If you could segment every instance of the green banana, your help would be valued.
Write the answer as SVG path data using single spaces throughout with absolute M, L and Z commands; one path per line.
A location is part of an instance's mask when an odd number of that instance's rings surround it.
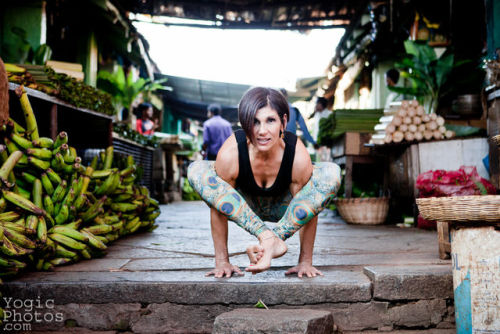
M 19 186 L 18 185 L 16 189 L 14 189 L 17 194 L 18 194 L 24 198 L 28 200 L 30 200 L 31 196 L 31 193 L 27 190 Z
M 29 234 L 35 234 L 37 230 L 38 222 L 39 221 L 37 216 L 35 215 L 29 215 L 26 219 L 26 230 L 27 230 Z
M 21 67 L 17 65 L 9 63 L 6 63 L 4 64 L 6 72 L 8 72 L 17 74 L 21 74 L 26 72 L 26 68 Z
M 78 229 L 80 226 L 82 222 L 81 218 L 76 220 L 70 223 L 69 223 L 61 226 L 65 226 L 73 229 L 78 230 Z
M 81 230 L 81 233 L 88 237 L 89 241 L 89 244 L 93 247 L 101 250 L 105 250 L 108 248 L 107 247 L 103 241 L 97 236 L 88 231 L 85 228 Z
M 59 147 L 63 144 L 67 144 L 68 140 L 68 136 L 66 132 L 62 131 L 57 136 L 53 146 L 55 147 Z
M 6 237 L 7 238 L 14 243 L 23 248 L 32 249 L 36 247 L 35 243 L 30 239 L 24 235 L 13 230 L 8 228 L 4 228 L 4 241 Z
M 70 258 L 73 258 L 77 256 L 77 253 L 73 251 L 69 250 L 60 244 L 57 244 L 56 246 L 56 250 L 55 255 L 58 256 Z
M 121 177 L 126 177 L 132 174 L 136 171 L 136 167 L 135 165 L 131 165 L 119 172 Z
M 78 241 L 87 242 L 88 242 L 88 237 L 85 236 L 75 229 L 71 228 L 67 226 L 60 225 L 56 225 L 49 230 L 49 233 L 59 233 L 66 236 L 70 237 Z
M 37 177 L 29 173 L 23 171 L 21 174 L 21 177 L 27 182 L 31 184 L 35 181 L 36 178 Z
M 86 227 L 85 230 L 95 235 L 100 235 L 108 233 L 113 231 L 113 227 L 110 225 L 94 225 L 92 226 Z
M 117 223 L 111 225 L 113 231 L 117 231 L 123 228 L 124 224 L 123 221 L 121 221 Z
M 68 264 L 73 262 L 74 261 L 70 258 L 55 258 L 48 261 L 54 266 L 58 266 Z
M 111 209 L 114 211 L 122 211 L 120 212 L 132 211 L 137 209 L 137 204 L 125 203 L 121 202 L 123 203 L 112 203 L 111 205 Z
M 30 139 L 35 140 L 39 138 L 38 128 L 35 116 L 27 95 L 26 91 L 22 85 L 15 91 L 20 100 L 22 110 L 25 118 L 26 128 L 26 133 L 30 134 Z
M 54 142 L 51 138 L 45 137 L 40 137 L 40 138 L 33 140 L 32 143 L 34 147 L 45 148 L 52 148 L 54 143 Z
M 26 150 L 26 154 L 28 154 L 28 156 L 32 156 L 42 160 L 51 160 L 52 156 L 52 151 L 42 148 L 29 148 L 27 149 Z
M 43 171 L 46 171 L 50 166 L 51 165 L 49 161 L 45 161 L 34 157 L 32 156 L 28 156 L 28 162 L 33 166 Z
M 59 212 L 55 217 L 55 221 L 56 225 L 58 225 L 62 224 L 67 221 L 69 214 L 69 209 L 68 205 L 64 204 L 63 204 Z
M 92 179 L 100 178 L 104 178 L 107 177 L 114 172 L 118 171 L 117 170 L 116 168 L 110 168 L 112 169 L 100 170 L 94 170 L 91 176 Z
M 83 207 L 87 200 L 87 196 L 83 193 L 79 195 L 74 202 L 75 209 L 78 211 Z
M 0 213 L 4 212 L 7 206 L 7 202 L 2 196 L 0 199 Z
M 83 249 L 85 250 L 81 250 L 80 253 L 83 257 L 83 258 L 88 259 L 92 259 L 92 255 L 90 254 L 89 249 Z
M 124 202 L 129 200 L 134 196 L 131 194 L 119 194 L 119 195 L 113 198 L 113 202 Z
M 49 236 L 48 237 L 54 241 L 62 244 L 63 245 L 73 249 L 80 250 L 84 249 L 86 246 L 82 243 L 73 239 L 73 238 L 68 237 L 59 233 L 51 233 L 47 235 Z
M 45 271 L 52 271 L 54 266 L 49 262 L 47 262 L 47 261 L 43 263 L 43 265 L 42 270 Z
M 53 170 L 50 168 L 49 168 L 45 171 L 47 174 L 47 175 L 52 183 L 55 184 L 60 184 L 62 180 L 60 176 Z
M 22 234 L 28 234 L 31 232 L 22 224 L 23 225 L 13 222 L 1 222 L 0 220 L 0 224 L 1 230 L 0 236 L 3 237 L 4 229 L 7 228 L 8 228 Z M 0 239 L 1 241 L 1 237 Z
M 51 198 L 54 204 L 55 203 L 61 202 L 65 195 L 67 186 L 67 182 L 66 180 L 62 180 L 59 184 L 54 191 Z
M 3 194 L 6 200 L 19 207 L 23 208 L 23 209 L 36 215 L 46 215 L 46 212 L 42 209 L 33 204 L 32 202 L 26 199 L 20 195 L 12 192 L 10 191 L 3 190 Z
M 14 211 L 10 211 L 6 212 L 0 213 L 0 221 L 7 222 L 11 222 L 16 220 L 20 218 L 21 217 L 20 214 Z
M 155 220 L 161 213 L 160 211 L 157 211 L 153 212 L 149 214 L 144 218 L 147 220 Z
M 107 194 L 108 190 L 113 186 L 113 181 L 114 183 L 115 179 L 116 172 L 113 172 L 108 176 L 102 184 L 95 189 L 94 194 L 98 196 L 102 195 Z
M 42 188 L 42 182 L 39 180 L 41 179 L 36 179 L 33 184 L 32 192 L 33 204 L 40 208 L 42 208 L 43 203 L 42 198 L 43 191 Z
M 39 217 L 38 221 L 37 230 L 37 237 L 40 242 L 44 244 L 47 242 L 47 226 L 46 221 L 44 217 Z
M 23 149 L 25 149 L 32 148 L 33 146 L 32 142 L 30 140 L 26 139 L 19 135 L 15 133 L 11 133 L 11 135 L 10 139 L 18 146 Z
M 99 200 L 95 202 L 83 213 L 81 217 L 84 222 L 94 219 L 99 213 L 99 211 L 102 207 L 103 204 L 107 198 L 106 194 L 104 196 L 99 199 Z
M 107 147 L 105 152 L 104 167 L 103 169 L 107 169 L 111 168 L 113 160 L 113 155 L 114 147 L 112 146 L 108 146 L 110 147 Z
M 139 224 L 140 226 L 140 217 L 136 217 L 126 223 L 125 225 L 125 229 L 129 231 L 135 227 L 135 226 Z
M 48 195 L 44 195 L 43 200 L 43 206 L 45 210 L 48 214 L 52 216 L 54 213 L 54 205 L 50 196 Z
M 10 174 L 11 174 L 13 169 L 20 159 L 22 158 L 23 154 L 21 151 L 16 151 L 12 153 L 11 153 L 0 169 L 0 177 L 1 181 L 5 184 L 8 184 L 8 179 Z
M 5 254 L 11 256 L 20 256 L 29 254 L 33 253 L 33 249 L 28 249 L 21 247 L 14 243 L 4 236 L 2 245 L 0 246 L 0 250 Z

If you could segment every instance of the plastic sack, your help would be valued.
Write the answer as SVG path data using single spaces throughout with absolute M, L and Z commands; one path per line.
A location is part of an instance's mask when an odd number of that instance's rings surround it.
M 419 175 L 416 181 L 416 187 L 419 191 L 419 198 L 432 197 L 466 196 L 471 195 L 481 195 L 496 194 L 496 188 L 487 180 L 479 176 L 476 167 L 472 166 L 461 166 L 459 170 L 453 171 L 440 170 L 428 171 Z M 419 216 L 418 218 L 417 227 L 428 229 L 435 229 L 436 225 L 435 221 L 428 221 Z

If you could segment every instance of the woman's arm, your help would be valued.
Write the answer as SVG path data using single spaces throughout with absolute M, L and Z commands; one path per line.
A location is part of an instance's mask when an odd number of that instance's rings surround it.
M 233 133 L 224 143 L 218 152 L 217 157 L 215 163 L 215 168 L 217 175 L 234 188 L 236 184 L 236 180 L 238 176 L 239 172 L 238 147 L 236 139 Z
M 313 169 L 312 163 L 308 152 L 305 146 L 301 140 L 297 138 L 296 150 L 292 170 L 292 182 L 290 186 L 290 191 L 293 197 L 304 187 L 311 177 Z

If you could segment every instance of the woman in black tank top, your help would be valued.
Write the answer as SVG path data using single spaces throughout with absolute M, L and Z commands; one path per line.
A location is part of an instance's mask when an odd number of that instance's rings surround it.
M 239 104 L 239 119 L 243 129 L 238 131 L 226 141 L 219 152 L 215 163 L 210 161 L 196 161 L 189 166 L 188 179 L 191 185 L 211 208 L 211 221 L 215 252 L 216 268 L 206 274 L 218 277 L 230 277 L 232 273 L 243 274 L 238 267 L 230 264 L 227 249 L 227 219 L 231 220 L 258 238 L 260 244 L 246 248 L 251 264 L 246 270 L 255 273 L 268 269 L 272 259 L 283 255 L 287 250 L 285 240 L 304 226 L 299 264 L 286 272 L 311 277 L 322 273 L 312 266 L 312 257 L 317 221 L 317 216 L 335 195 L 340 185 L 340 168 L 332 163 L 318 163 L 313 166 L 304 145 L 294 134 L 284 131 L 289 113 L 287 100 L 278 90 L 258 87 L 246 92 Z M 265 221 L 278 222 L 272 229 L 266 226 Z

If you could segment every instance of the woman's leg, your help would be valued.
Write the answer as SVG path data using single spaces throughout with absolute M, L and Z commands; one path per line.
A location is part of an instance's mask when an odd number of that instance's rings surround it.
M 215 170 L 213 161 L 195 161 L 188 167 L 188 178 L 189 182 L 193 188 L 209 206 L 226 216 L 248 232 L 257 237 L 260 234 L 265 231 L 270 231 L 260 217 L 256 215 L 247 203 L 241 194 L 237 192 L 234 188 L 218 176 Z
M 274 233 L 278 235 L 283 240 L 287 239 L 323 210 L 335 196 L 340 186 L 341 179 L 339 166 L 330 162 L 319 162 L 314 165 L 313 173 L 307 184 L 293 197 L 284 215 L 273 229 Z

